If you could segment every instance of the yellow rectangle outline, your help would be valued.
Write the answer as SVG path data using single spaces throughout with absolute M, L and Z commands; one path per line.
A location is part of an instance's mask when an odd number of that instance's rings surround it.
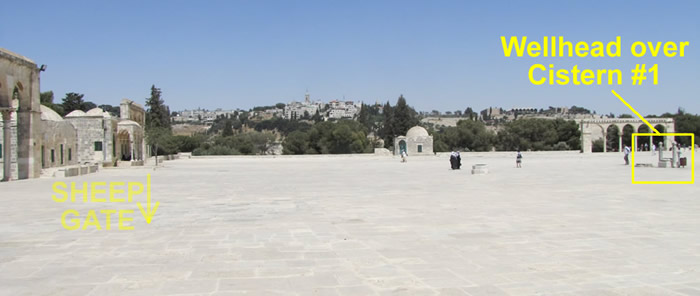
M 695 150 L 694 133 L 633 133 L 631 141 L 632 141 L 631 158 L 631 172 L 632 184 L 694 184 L 695 180 L 695 168 Z M 637 136 L 691 136 L 691 155 L 692 159 L 691 164 L 691 174 L 692 176 L 691 181 L 635 181 L 634 174 L 634 155 L 635 140 Z

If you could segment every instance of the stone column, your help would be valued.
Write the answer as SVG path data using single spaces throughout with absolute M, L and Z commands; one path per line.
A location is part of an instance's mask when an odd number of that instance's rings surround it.
M 604 139 L 603 151 L 604 153 L 607 152 L 607 132 L 603 132 L 603 141 Z
M 619 147 L 618 152 L 622 152 L 623 142 L 623 134 L 621 133 L 619 137 Z
M 2 181 L 10 181 L 12 173 L 12 144 L 11 121 L 11 115 L 12 109 L 7 108 L 0 110 L 2 112 L 3 128 L 3 166 L 3 177 Z

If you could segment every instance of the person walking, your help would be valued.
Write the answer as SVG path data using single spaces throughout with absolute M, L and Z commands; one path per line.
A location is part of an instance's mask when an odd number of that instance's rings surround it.
M 460 151 L 455 151 L 456 155 L 456 169 L 461 169 L 461 156 L 459 152 Z
M 631 151 L 630 147 L 629 146 L 625 146 L 624 149 L 624 155 L 625 165 L 629 165 L 629 155 Z
M 401 162 L 403 163 L 407 162 L 407 154 L 405 150 L 401 150 Z
M 651 148 L 652 156 L 655 155 L 656 149 L 656 145 L 654 144 L 652 144 Z
M 520 151 L 518 149 L 516 157 L 516 166 L 517 168 L 521 168 L 522 167 L 521 162 L 522 164 L 522 155 Z
M 450 160 L 451 168 L 452 170 L 456 170 L 460 169 L 461 165 L 461 158 L 459 152 L 455 151 L 452 151 L 450 155 Z

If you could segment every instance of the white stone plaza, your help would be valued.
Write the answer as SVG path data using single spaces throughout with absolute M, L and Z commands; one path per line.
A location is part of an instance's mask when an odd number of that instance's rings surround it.
M 698 185 L 632 185 L 630 165 L 626 167 L 621 153 L 582 154 L 575 152 L 523 153 L 523 168 L 516 168 L 514 153 L 462 153 L 463 170 L 451 171 L 447 155 L 408 157 L 408 163 L 400 163 L 400 158 L 372 156 L 230 157 L 195 158 L 166 161 L 157 170 L 150 166 L 123 168 L 103 168 L 95 174 L 66 178 L 40 178 L 0 183 L 0 295 L 476 295 L 700 295 L 700 203 Z M 145 182 L 147 174 L 151 174 L 152 200 L 160 203 L 151 223 L 146 224 L 135 202 L 146 202 L 143 194 L 130 203 L 61 203 L 52 200 L 53 182 Z M 102 229 L 66 230 L 60 220 L 67 209 L 75 209 L 83 220 L 90 209 L 132 209 L 132 230 L 119 230 L 116 214 L 112 216 L 108 231 L 104 215 L 96 215 Z M 644 180 L 690 180 L 691 168 L 637 168 L 635 172 Z M 471 175 L 472 164 L 488 164 L 488 175 Z M 653 161 L 649 152 L 635 159 Z

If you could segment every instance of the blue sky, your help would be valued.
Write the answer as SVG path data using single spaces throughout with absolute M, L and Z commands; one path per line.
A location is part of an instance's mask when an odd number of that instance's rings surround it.
M 165 102 L 174 110 L 197 108 L 245 108 L 303 99 L 306 88 L 313 99 L 330 100 L 343 98 L 368 102 L 391 100 L 392 105 L 401 93 L 418 110 L 463 111 L 468 105 L 478 110 L 491 106 L 511 107 L 583 106 L 601 113 L 630 113 L 609 91 L 614 89 L 642 114 L 673 112 L 680 106 L 692 113 L 700 113 L 699 31 L 700 1 L 315 1 L 20 1 L 0 9 L 0 46 L 28 57 L 48 67 L 41 77 L 41 91 L 54 90 L 57 102 L 68 92 L 84 93 L 86 99 L 97 103 L 117 104 L 122 97 L 143 103 L 152 84 L 162 89 Z M 501 35 L 540 39 L 544 36 L 562 36 L 571 41 L 609 41 L 621 35 L 623 56 L 619 58 L 504 58 L 500 42 Z M 533 86 L 527 78 L 527 71 L 533 63 L 554 64 L 558 67 L 619 68 L 623 73 L 623 86 Z M 628 47 L 635 41 L 690 41 L 684 58 L 633 58 Z M 631 86 L 629 71 L 636 63 L 659 64 L 659 85 Z

